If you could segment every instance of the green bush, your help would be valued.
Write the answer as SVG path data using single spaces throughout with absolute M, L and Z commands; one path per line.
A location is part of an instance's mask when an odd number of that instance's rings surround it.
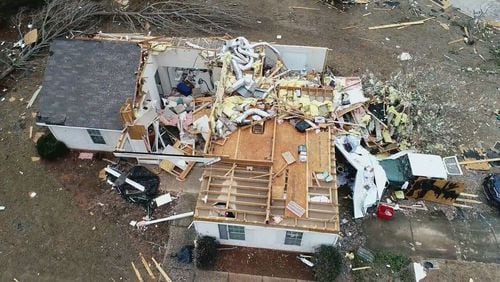
M 36 144 L 36 148 L 38 153 L 42 159 L 50 160 L 54 160 L 65 155 L 70 151 L 64 143 L 59 141 L 50 133 L 40 137 Z
M 206 236 L 197 239 L 195 250 L 195 258 L 196 266 L 201 269 L 212 269 L 215 265 L 217 258 L 218 251 L 217 250 L 219 244 L 214 237 Z
M 334 281 L 341 272 L 342 262 L 342 257 L 338 249 L 333 246 L 327 245 L 321 245 L 316 251 L 314 258 L 314 265 L 315 279 L 320 282 L 330 282 Z
M 399 272 L 405 268 L 411 263 L 411 259 L 405 255 L 392 253 L 390 252 L 376 252 L 375 255 L 375 259 L 374 263 L 380 267 L 383 268 L 387 266 L 385 265 L 390 265 L 391 270 L 395 272 Z

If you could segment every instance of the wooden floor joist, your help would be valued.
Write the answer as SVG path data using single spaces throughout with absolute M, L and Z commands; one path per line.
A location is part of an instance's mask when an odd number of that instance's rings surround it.
M 232 191 L 231 196 L 240 197 L 244 197 L 260 199 L 266 199 L 268 198 L 267 195 L 250 194 L 246 193 L 239 193 L 233 192 Z M 223 195 L 227 194 L 227 192 L 221 191 L 212 191 L 208 190 L 210 191 L 200 191 L 201 193 L 206 194 L 210 194 Z
M 268 180 L 256 179 L 251 179 L 240 177 L 221 176 L 219 175 L 212 175 L 212 178 L 215 179 L 233 180 L 238 180 L 242 182 L 259 183 L 268 183 Z

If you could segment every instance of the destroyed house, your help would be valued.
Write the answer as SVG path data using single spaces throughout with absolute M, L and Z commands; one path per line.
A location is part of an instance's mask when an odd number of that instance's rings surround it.
M 335 95 L 334 88 L 321 82 L 320 74 L 323 70 L 327 52 L 326 48 L 276 45 L 271 46 L 266 43 L 256 43 L 253 49 L 258 53 L 251 69 L 239 72 L 231 56 L 223 56 L 220 82 L 210 117 L 212 132 L 205 148 L 206 154 L 222 157 L 221 161 L 205 168 L 202 177 L 202 182 L 194 217 L 194 226 L 199 234 L 215 237 L 223 244 L 293 251 L 312 252 L 322 244 L 335 245 L 339 236 L 339 218 L 335 166 L 334 133 L 328 126 L 306 125 L 309 130 L 300 130 L 301 117 L 316 117 L 327 116 L 331 113 Z M 239 79 L 246 80 L 244 87 L 238 85 Z M 257 90 L 251 94 L 252 82 Z
M 349 105 L 342 105 L 334 81 L 341 87 L 349 88 L 354 103 L 358 94 L 359 78 L 336 78 L 323 74 L 328 49 L 308 46 L 272 45 L 264 42 L 252 43 L 243 38 L 224 40 L 217 38 L 163 38 L 131 35 L 99 34 L 91 40 L 56 41 L 51 49 L 53 53 L 47 67 L 38 124 L 47 126 L 59 140 L 65 142 L 71 149 L 113 151 L 115 156 L 134 158 L 141 164 L 155 165 L 183 181 L 196 162 L 205 162 L 193 223 L 198 234 L 212 236 L 224 244 L 294 251 L 311 252 L 322 244 L 335 245 L 339 236 L 339 217 L 336 178 L 335 149 L 335 131 L 326 120 L 332 116 L 334 109 L 339 110 Z M 91 134 L 99 131 L 109 146 L 96 146 Z M 82 118 L 95 113 L 103 124 L 91 123 L 93 118 Z M 75 47 L 71 49 L 71 44 L 90 48 L 84 52 Z M 62 79 L 67 77 L 76 81 L 74 86 Z M 112 139 L 102 134 L 112 130 Z M 101 98 L 107 95 L 115 97 L 106 101 Z M 243 54 L 231 54 L 236 50 L 243 50 Z M 68 66 L 79 64 L 75 70 Z M 114 59 L 120 61 L 112 67 Z M 63 69 L 56 68 L 63 63 Z

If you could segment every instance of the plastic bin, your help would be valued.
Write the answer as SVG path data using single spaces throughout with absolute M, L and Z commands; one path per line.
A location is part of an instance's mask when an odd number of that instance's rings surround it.
M 379 218 L 388 220 L 393 218 L 394 214 L 394 210 L 392 207 L 384 205 L 379 205 L 377 211 L 377 217 Z

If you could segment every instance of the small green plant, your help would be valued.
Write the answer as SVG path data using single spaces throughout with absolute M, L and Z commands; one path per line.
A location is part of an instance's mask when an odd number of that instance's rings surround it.
M 342 262 L 342 257 L 339 251 L 336 247 L 328 245 L 321 245 L 316 251 L 314 258 L 314 264 L 315 279 L 320 282 L 329 282 L 334 281 L 341 272 Z
M 54 160 L 60 157 L 64 156 L 70 151 L 64 143 L 59 141 L 50 133 L 40 137 L 36 144 L 36 148 L 38 153 L 42 159 L 49 160 Z
M 386 267 L 388 264 L 390 267 L 390 269 L 396 273 L 399 272 L 408 266 L 411 261 L 407 256 L 399 254 L 396 254 L 388 252 L 379 252 L 375 253 L 375 259 L 374 264 L 379 265 L 381 267 Z
M 204 236 L 197 239 L 195 249 L 195 262 L 197 267 L 201 269 L 212 269 L 215 265 L 217 258 L 218 253 L 217 249 L 219 245 L 214 237 Z

